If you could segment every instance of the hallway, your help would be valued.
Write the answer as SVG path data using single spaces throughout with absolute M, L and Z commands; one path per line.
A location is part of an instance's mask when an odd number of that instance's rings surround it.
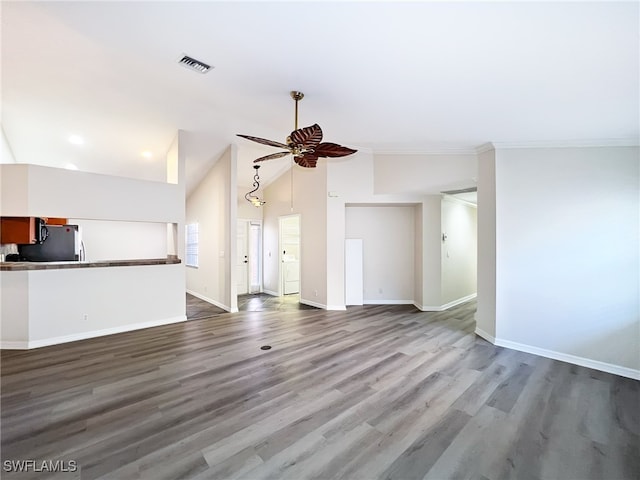
M 299 295 L 296 294 L 278 297 L 262 293 L 260 294 L 250 294 L 238 296 L 238 307 L 239 311 L 290 311 L 315 309 L 315 307 L 304 305 L 299 303 Z M 218 316 L 227 312 L 223 309 L 187 293 L 186 295 L 187 313 L 187 319 L 189 320 L 209 318 Z

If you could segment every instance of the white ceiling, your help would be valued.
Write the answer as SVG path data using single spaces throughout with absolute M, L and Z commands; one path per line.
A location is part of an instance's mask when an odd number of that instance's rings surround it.
M 2 125 L 17 161 L 63 167 L 71 162 L 82 170 L 159 180 L 164 176 L 163 156 L 179 128 L 185 131 L 188 189 L 192 188 L 231 142 L 240 148 L 239 179 L 249 185 L 252 174 L 251 159 L 275 151 L 235 137 L 241 133 L 283 141 L 293 128 L 293 104 L 288 91 L 301 89 L 306 95 L 300 104 L 300 127 L 319 122 L 328 141 L 379 152 L 426 152 L 435 149 L 470 149 L 486 142 L 591 142 L 606 139 L 637 139 L 639 134 L 639 2 L 539 2 L 113 2 L 2 2 Z M 216 67 L 204 75 L 186 69 L 176 62 L 184 53 Z M 266 162 L 260 176 L 267 179 L 288 167 L 288 158 Z M 67 142 L 70 134 L 83 135 L 86 144 L 79 146 Z M 153 151 L 153 159 L 141 158 L 141 151 Z

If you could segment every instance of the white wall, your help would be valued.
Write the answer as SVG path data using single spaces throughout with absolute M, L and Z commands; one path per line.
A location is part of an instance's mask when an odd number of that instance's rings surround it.
M 375 154 L 374 159 L 374 194 L 438 194 L 442 191 L 464 188 L 475 186 L 475 180 L 477 176 L 477 158 L 475 152 L 455 154 L 422 154 L 388 155 Z
M 123 267 L 87 268 L 27 271 L 3 271 L 1 277 L 3 293 L 2 304 L 2 348 L 31 348 L 67 342 L 185 320 L 184 291 L 184 280 L 182 264 Z
M 441 303 L 445 304 L 466 298 L 477 293 L 477 207 L 457 200 L 448 196 L 444 196 L 441 201 L 442 217 L 442 233 L 446 235 L 446 239 L 442 243 L 441 253 L 442 271 L 442 284 Z
M 415 206 L 346 206 L 346 239 L 363 239 L 364 281 L 364 303 L 400 303 L 414 303 L 415 293 L 415 240 L 416 236 L 415 219 Z
M 137 221 L 175 223 L 181 222 L 184 216 L 184 185 L 140 180 L 27 164 L 2 164 L 0 168 L 2 172 L 2 201 L 0 214 L 6 216 L 27 216 L 129 221 Z
M 184 291 L 183 281 L 178 274 L 181 270 L 180 265 L 152 265 L 140 267 L 120 267 L 33 271 L 29 272 L 29 290 L 39 292 L 37 299 L 35 295 L 30 295 L 30 328 L 33 333 L 29 341 L 36 342 L 45 339 L 57 338 L 138 324 L 172 322 L 184 319 L 185 312 L 183 307 Z M 68 291 L 73 291 L 73 302 L 67 303 L 56 302 L 57 298 L 64 298 Z M 120 305 L 127 305 L 124 312 Z M 135 282 L 136 288 L 130 288 Z
M 640 150 L 636 147 L 604 148 L 498 149 L 496 153 L 496 335 L 502 344 L 607 370 L 640 378 L 640 254 Z
M 265 190 L 266 204 L 263 208 L 264 270 L 264 290 L 273 293 L 278 292 L 279 244 L 279 233 L 278 218 L 285 215 L 300 214 L 301 244 L 301 261 L 300 266 L 301 280 L 300 302 L 323 308 L 329 308 L 327 302 L 327 166 L 321 159 L 316 168 L 311 169 L 294 166 L 293 188 L 293 211 L 291 207 L 291 172 L 287 171 L 270 184 Z
M 110 221 L 77 219 L 69 218 L 67 223 L 80 226 L 81 235 L 85 248 L 85 260 L 91 262 L 107 260 L 148 259 L 166 258 L 168 252 L 167 229 L 167 224 L 163 223 Z
M 16 161 L 10 146 L 6 137 L 5 130 L 0 123 L 0 135 L 1 133 L 0 140 L 0 163 L 16 163 Z
M 197 268 L 187 267 L 186 283 L 187 291 L 228 311 L 237 311 L 237 301 L 235 277 L 235 259 L 237 222 L 236 217 L 237 213 L 236 160 L 235 146 L 231 145 L 222 155 L 187 199 L 186 206 L 186 224 L 199 223 L 199 264 Z
M 24 344 L 28 341 L 29 335 L 29 280 L 27 271 L 16 271 L 14 272 L 0 272 L 0 345 L 3 349 L 7 347 L 7 342 Z M 26 345 L 21 347 L 25 349 Z

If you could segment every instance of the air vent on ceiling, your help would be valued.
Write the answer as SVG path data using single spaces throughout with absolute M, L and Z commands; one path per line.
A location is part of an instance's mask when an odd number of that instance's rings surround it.
M 191 57 L 185 55 L 177 62 L 188 68 L 203 74 L 207 72 L 211 69 L 211 66 L 204 63 Z

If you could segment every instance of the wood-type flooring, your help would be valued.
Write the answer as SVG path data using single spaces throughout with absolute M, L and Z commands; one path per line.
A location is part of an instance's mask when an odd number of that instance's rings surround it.
M 337 313 L 314 309 L 226 312 L 181 323 L 27 351 L 1 351 L 1 402 L 2 478 L 111 479 L 466 479 L 487 480 L 510 479 L 640 479 L 640 382 L 491 345 L 474 334 L 474 301 L 443 312 L 420 312 L 412 306 L 364 306 Z M 77 462 L 77 472 L 6 472 L 7 461 L 25 460 Z
M 255 294 L 239 295 L 237 298 L 238 307 L 239 311 L 249 311 L 296 310 L 313 309 L 315 308 L 299 303 L 299 295 L 295 294 L 278 297 L 262 293 Z M 190 294 L 186 294 L 186 307 L 187 319 L 192 320 L 217 316 L 226 313 L 225 310 L 212 304 L 198 298 Z

